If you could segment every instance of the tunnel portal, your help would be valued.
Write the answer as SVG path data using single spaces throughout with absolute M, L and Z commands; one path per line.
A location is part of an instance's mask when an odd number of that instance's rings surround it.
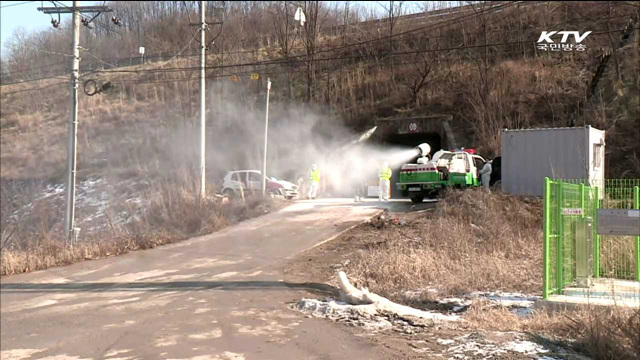
M 411 148 L 423 143 L 428 143 L 431 148 L 431 156 L 438 150 L 456 146 L 450 133 L 447 121 L 451 120 L 451 116 L 430 116 L 428 117 L 388 119 L 380 119 L 376 121 L 377 128 L 374 134 L 370 140 L 372 144 L 377 144 L 381 146 L 399 146 Z M 391 198 L 398 198 L 402 197 L 395 185 L 398 181 L 401 164 L 392 167 L 393 173 L 391 180 Z M 410 162 L 416 162 L 417 156 L 409 161 Z

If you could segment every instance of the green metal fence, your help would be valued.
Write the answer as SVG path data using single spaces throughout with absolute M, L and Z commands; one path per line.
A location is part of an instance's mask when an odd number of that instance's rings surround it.
M 630 209 L 640 209 L 640 179 L 624 180 L 607 180 L 602 184 L 590 184 L 584 180 L 553 180 L 545 177 L 544 194 L 544 250 L 543 259 L 544 263 L 543 294 L 545 299 L 551 294 L 562 294 L 565 287 L 574 284 L 582 279 L 602 277 L 640 281 L 640 237 L 604 235 L 598 235 L 597 226 L 597 210 L 601 208 Z

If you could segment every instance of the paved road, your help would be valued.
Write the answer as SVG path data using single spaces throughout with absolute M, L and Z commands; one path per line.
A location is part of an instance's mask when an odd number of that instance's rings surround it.
M 301 298 L 308 291 L 330 294 L 323 284 L 291 284 L 281 281 L 278 268 L 287 259 L 336 235 L 379 211 L 377 200 L 356 205 L 350 200 L 333 199 L 297 202 L 279 212 L 248 221 L 217 233 L 154 249 L 27 274 L 7 277 L 1 280 L 0 302 L 0 358 L 7 359 L 252 359 L 368 359 L 389 358 L 383 351 L 327 321 L 307 318 L 289 309 L 286 304 Z M 409 210 L 411 204 L 394 202 L 383 206 Z

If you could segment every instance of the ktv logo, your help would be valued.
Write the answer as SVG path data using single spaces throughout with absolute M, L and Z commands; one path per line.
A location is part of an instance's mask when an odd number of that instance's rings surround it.
M 578 31 L 543 31 L 540 36 L 537 42 L 537 48 L 546 51 L 550 49 L 553 51 L 572 51 L 574 48 L 578 51 L 586 51 L 586 45 L 581 44 L 592 31 L 587 31 L 581 35 Z M 556 44 L 550 36 L 557 35 L 562 35 L 560 43 Z M 568 42 L 570 36 L 574 36 L 575 44 Z

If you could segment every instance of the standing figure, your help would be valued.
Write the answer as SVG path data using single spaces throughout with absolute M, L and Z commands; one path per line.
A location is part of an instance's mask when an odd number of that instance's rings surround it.
M 366 186 L 366 185 L 361 173 L 359 173 L 355 175 L 353 181 L 352 179 L 352 183 L 354 194 L 354 201 L 357 202 L 364 202 L 366 191 L 365 192 Z
M 308 176 L 309 181 L 307 197 L 309 199 L 314 199 L 316 198 L 320 180 L 320 173 L 318 168 L 316 164 L 313 164 L 310 172 L 309 173 L 309 178 Z
M 380 169 L 378 174 L 379 176 L 379 201 L 389 201 L 390 180 L 392 175 L 392 171 L 389 166 L 387 161 L 385 161 Z
M 481 180 L 482 184 L 487 191 L 490 191 L 490 181 L 492 169 L 492 160 L 489 160 L 483 167 L 479 173 L 481 176 Z

